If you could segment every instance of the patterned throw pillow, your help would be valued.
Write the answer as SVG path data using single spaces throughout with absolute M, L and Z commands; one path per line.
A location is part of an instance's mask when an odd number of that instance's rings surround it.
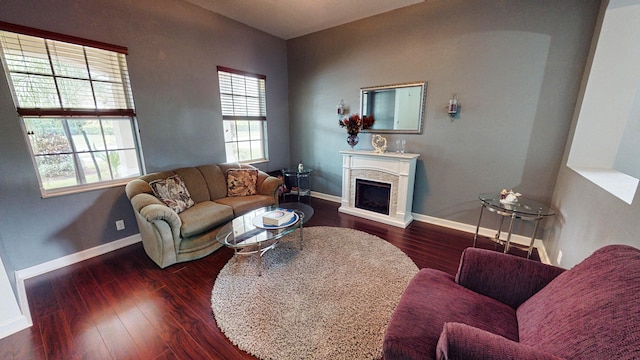
M 196 204 L 191 198 L 190 194 L 184 183 L 183 179 L 179 175 L 174 175 L 162 180 L 155 180 L 149 183 L 156 197 L 157 197 L 166 205 L 177 213 L 179 213 Z
M 240 196 L 248 196 L 257 194 L 257 187 L 258 169 L 229 169 L 227 172 L 227 196 L 231 197 Z

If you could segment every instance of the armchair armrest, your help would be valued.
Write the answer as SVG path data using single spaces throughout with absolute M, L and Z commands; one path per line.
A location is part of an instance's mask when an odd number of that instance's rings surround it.
M 481 360 L 524 359 L 553 360 L 559 360 L 560 358 L 526 345 L 516 342 L 495 334 L 461 323 L 445 323 L 436 348 L 437 359 L 446 359 L 448 360 L 459 359 L 471 360 L 476 359 Z
M 516 308 L 525 301 L 544 287 L 557 276 L 566 270 L 561 268 L 540 263 L 535 261 L 493 251 L 475 248 L 467 248 L 463 252 L 455 279 L 456 283 L 469 289 L 502 302 L 512 307 Z

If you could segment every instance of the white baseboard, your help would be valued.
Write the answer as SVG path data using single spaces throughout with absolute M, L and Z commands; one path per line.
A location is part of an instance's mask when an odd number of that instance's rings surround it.
M 311 191 L 311 197 L 317 198 L 321 199 L 338 203 L 341 203 L 341 197 L 317 192 L 313 191 L 312 193 Z
M 85 250 L 27 268 L 15 271 L 19 305 L 24 320 L 19 319 L 21 324 L 24 323 L 26 325 L 14 333 L 32 325 L 32 320 L 25 287 L 24 280 L 52 271 L 98 256 L 105 254 L 110 252 L 136 243 L 141 241 L 141 234 L 135 234 L 128 237 L 110 242 L 102 245 Z
M 415 221 L 423 222 L 446 227 L 465 232 L 475 234 L 476 226 L 444 219 L 434 217 L 415 213 L 412 213 Z M 535 239 L 534 246 L 538 251 L 541 261 L 546 264 L 551 264 L 546 251 L 544 244 L 541 239 Z M 338 203 L 341 203 L 341 197 L 314 192 L 312 192 L 312 197 L 314 197 Z M 520 245 L 529 246 L 530 238 L 520 235 L 515 234 L 511 236 L 511 242 Z M 479 235 L 486 236 L 492 238 L 495 236 L 496 230 L 482 227 L 479 230 Z M 506 240 L 506 233 L 502 231 L 501 236 L 501 240 Z
M 11 319 L 6 320 L 0 324 L 0 339 L 4 338 L 32 326 L 32 322 L 24 315 L 19 315 Z M 13 296 L 12 292 L 9 296 Z
M 458 230 L 474 234 L 476 230 L 476 226 L 444 219 L 413 213 L 414 219 L 420 221 Z M 546 264 L 550 264 L 544 245 L 541 239 L 535 239 L 534 246 L 538 251 L 541 261 Z M 528 247 L 532 238 L 516 234 L 512 234 L 510 241 L 516 244 Z M 491 238 L 495 237 L 496 230 L 482 227 L 481 226 L 477 234 Z M 500 239 L 506 241 L 507 234 L 503 231 L 501 234 Z

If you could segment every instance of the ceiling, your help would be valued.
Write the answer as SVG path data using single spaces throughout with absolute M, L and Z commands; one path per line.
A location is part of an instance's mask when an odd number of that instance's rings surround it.
M 312 33 L 368 17 L 425 1 L 425 0 L 274 0 L 186 0 L 186 1 L 286 40 Z

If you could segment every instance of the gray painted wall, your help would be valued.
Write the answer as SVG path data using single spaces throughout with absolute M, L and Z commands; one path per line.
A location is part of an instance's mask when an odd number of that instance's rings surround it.
M 566 168 L 562 158 L 599 5 L 597 0 L 565 0 L 560 2 L 502 1 L 431 1 L 286 42 L 178 0 L 96 0 L 91 2 L 69 1 L 3 0 L 0 4 L 0 20 L 129 47 L 128 59 L 148 171 L 224 161 L 215 65 L 230 66 L 267 75 L 270 149 L 271 161 L 260 168 L 273 171 L 302 159 L 306 166 L 315 168 L 313 183 L 315 191 L 340 196 L 341 175 L 339 150 L 347 149 L 345 131 L 337 126 L 335 107 L 343 98 L 352 112 L 357 112 L 359 87 L 422 80 L 429 81 L 424 134 L 404 136 L 409 152 L 420 153 L 413 212 L 471 224 L 477 220 L 477 193 L 510 187 L 539 200 L 550 201 L 554 188 L 558 190 L 553 202 L 560 212 L 547 247 L 564 251 L 567 265 L 580 260 L 597 247 L 610 241 L 636 242 L 638 205 L 623 205 Z M 122 187 L 41 200 L 36 177 L 5 80 L 0 85 L 0 254 L 12 280 L 11 272 L 134 234 L 138 231 Z M 451 94 L 456 93 L 462 105 L 461 118 L 450 121 L 444 109 Z M 113 222 L 124 218 L 128 229 L 116 233 Z M 369 136 L 363 134 L 358 149 L 368 149 Z
M 531 198 L 549 203 L 553 193 L 599 8 L 599 1 L 567 0 L 563 1 L 491 0 L 451 0 L 426 2 L 288 41 L 290 126 L 292 153 L 314 169 L 314 191 L 341 196 L 341 149 L 347 149 L 345 130 L 338 127 L 335 107 L 343 98 L 352 113 L 359 109 L 358 91 L 360 87 L 426 80 L 428 84 L 424 130 L 422 135 L 404 135 L 408 152 L 419 153 L 413 208 L 415 213 L 476 225 L 479 208 L 478 193 L 513 188 Z M 455 92 L 461 104 L 461 118 L 451 121 L 445 111 L 448 100 Z M 371 149 L 370 136 L 361 133 L 358 149 Z M 532 228 L 525 226 L 516 232 L 529 235 Z M 394 144 L 398 135 L 388 135 L 389 143 Z M 494 220 L 487 219 L 485 226 L 495 226 Z
M 551 260 L 555 262 L 561 250 L 563 254 L 560 265 L 567 268 L 574 266 L 597 249 L 610 244 L 625 244 L 640 248 L 640 202 L 640 191 L 637 191 L 631 205 L 624 202 L 564 165 L 569 155 L 579 116 L 579 111 L 591 69 L 588 65 L 583 78 L 581 90 L 564 156 L 563 165 L 560 170 L 552 202 L 558 212 L 545 247 Z M 602 23 L 608 1 L 603 1 L 597 29 L 593 40 L 589 58 L 589 65 L 593 58 L 597 44 L 599 27 Z M 627 127 L 623 139 L 637 134 L 637 130 Z M 617 72 L 615 59 L 611 66 L 610 72 Z M 638 114 L 637 109 L 632 109 L 631 118 Z M 633 158 L 629 163 L 637 165 L 637 158 Z M 620 2 L 624 6 L 630 5 L 634 2 Z M 637 172 L 639 168 L 635 167 L 629 170 Z M 629 125 L 634 121 L 630 118 Z M 637 148 L 637 137 L 635 141 Z
M 286 42 L 282 40 L 182 1 L 172 0 L 114 0 L 68 1 L 4 0 L 0 3 L 0 20 L 18 24 L 128 47 L 129 53 L 127 58 L 137 111 L 144 156 L 148 172 L 164 169 L 225 161 L 216 65 L 222 65 L 267 75 L 267 98 L 270 162 L 259 166 L 264 170 L 279 169 L 289 164 Z M 0 255 L 13 281 L 13 271 L 25 268 L 138 233 L 130 203 L 124 194 L 124 186 L 45 199 L 41 199 L 37 180 L 4 74 L 0 74 L 0 204 Z M 127 228 L 123 231 L 116 231 L 114 221 L 124 219 Z

